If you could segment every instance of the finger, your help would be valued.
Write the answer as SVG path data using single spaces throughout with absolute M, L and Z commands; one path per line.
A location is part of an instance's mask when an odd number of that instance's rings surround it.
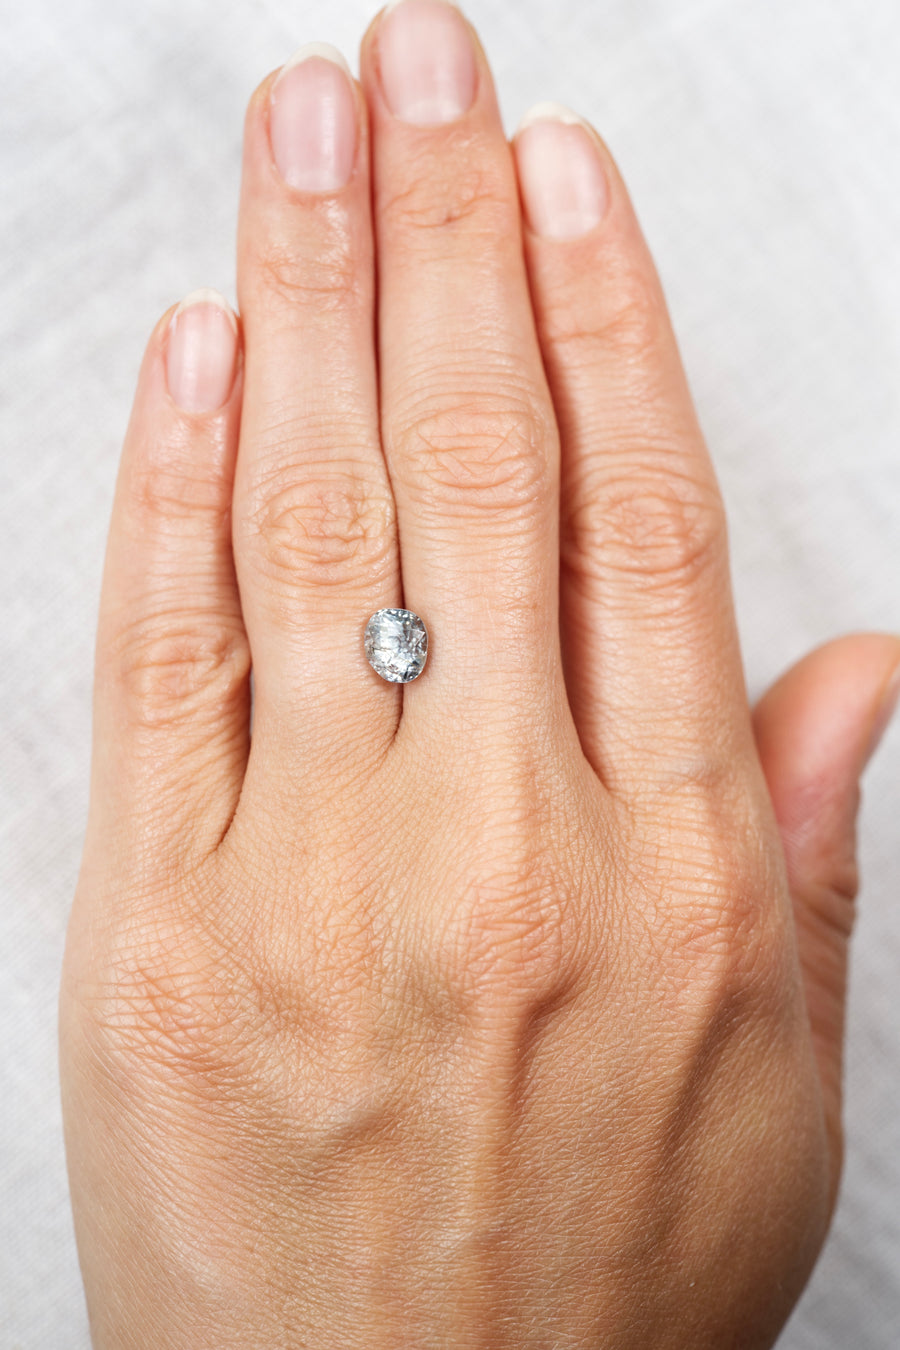
M 426 677 L 405 692 L 404 712 L 433 710 L 439 702 L 492 698 L 496 718 L 519 707 L 515 691 L 538 683 L 542 696 L 555 680 L 562 695 L 557 632 L 557 458 L 555 425 L 540 361 L 521 253 L 519 211 L 515 176 L 486 59 L 459 10 L 438 0 L 405 0 L 382 14 L 364 41 L 361 69 L 373 126 L 374 195 L 378 250 L 382 433 L 397 505 L 405 602 L 429 621 L 435 634 Z
M 397 726 L 399 692 L 385 685 L 367 664 L 363 649 L 364 626 L 373 610 L 400 603 L 393 505 L 379 439 L 373 328 L 374 291 L 365 104 L 339 53 L 323 44 L 304 49 L 254 94 L 247 112 L 239 225 L 238 286 L 246 344 L 244 408 L 235 495 L 235 549 L 245 615 L 254 661 L 254 741 L 249 772 L 251 786 L 261 765 L 288 785 L 301 776 L 306 784 L 352 752 L 356 763 L 382 748 Z
M 195 292 L 156 326 L 145 355 L 123 453 L 110 528 L 99 622 L 96 667 L 92 831 L 104 852 L 114 848 L 119 822 L 144 822 L 144 853 L 176 846 L 215 847 L 233 813 L 247 754 L 249 702 L 249 655 L 234 572 L 230 533 L 230 506 L 240 410 L 237 321 L 224 300 L 214 292 Z
M 753 715 L 756 741 L 784 843 L 795 914 L 809 1012 L 833 1139 L 840 1137 L 842 1059 L 848 946 L 858 885 L 856 831 L 860 776 L 891 716 L 900 693 L 900 639 L 886 635 L 864 634 L 841 638 L 809 654 L 782 677 L 758 704 Z
M 753 750 L 731 599 L 723 509 L 712 467 L 699 430 L 659 282 L 621 177 L 595 134 L 565 110 L 542 104 L 516 133 L 515 150 L 526 218 L 525 249 L 541 344 L 562 438 L 561 567 L 561 631 L 569 696 L 587 756 L 611 787 L 635 791 L 713 776 Z

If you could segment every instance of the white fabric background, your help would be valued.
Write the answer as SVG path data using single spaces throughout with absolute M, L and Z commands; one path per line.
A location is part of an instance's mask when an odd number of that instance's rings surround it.
M 87 1331 L 68 1206 L 57 1095 L 55 1031 L 57 974 L 85 816 L 93 626 L 103 545 L 118 450 L 142 346 L 159 312 L 193 286 L 214 284 L 233 297 L 233 245 L 243 107 L 254 84 L 303 40 L 329 38 L 352 54 L 374 6 L 359 0 L 304 4 L 299 0 L 41 0 L 26 7 L 2 0 L 0 327 L 2 354 L 0 761 L 0 1350 L 87 1350 Z M 592 118 L 617 152 L 656 254 L 730 510 L 739 616 L 753 693 L 809 646 L 847 629 L 900 627 L 900 268 L 896 259 L 900 225 L 900 5 L 890 0 L 480 0 L 468 6 L 493 59 L 508 127 L 539 97 L 565 100 Z M 842 1201 L 828 1249 L 781 1345 L 789 1350 L 895 1350 L 900 1343 L 900 906 L 900 733 L 895 729 L 868 777 L 861 835 L 865 887 L 853 958 L 849 1070 L 849 1148 Z

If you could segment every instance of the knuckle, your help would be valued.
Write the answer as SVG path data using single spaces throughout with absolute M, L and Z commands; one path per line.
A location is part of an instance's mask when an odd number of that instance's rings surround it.
M 466 873 L 453 888 L 453 909 L 434 915 L 429 924 L 427 946 L 432 983 L 446 990 L 449 1002 L 459 1010 L 461 1020 L 507 1018 L 516 1024 L 559 1000 L 580 976 L 590 936 L 583 912 L 569 898 L 573 891 L 552 839 L 546 804 L 534 799 L 534 787 L 513 814 L 493 812 L 466 836 Z
M 675 899 L 673 917 L 677 930 L 672 949 L 676 957 L 684 987 L 693 999 L 729 1009 L 746 1004 L 750 996 L 757 996 L 765 989 L 784 986 L 785 966 L 781 927 L 768 916 L 773 897 L 741 890 L 732 883 L 727 894 L 706 894 L 700 889 Z
M 441 233 L 454 233 L 475 228 L 493 240 L 507 237 L 516 225 L 516 213 L 507 180 L 498 167 L 484 163 L 468 141 L 456 145 L 449 172 L 445 161 L 438 165 L 430 157 L 412 165 L 413 171 L 403 186 L 380 199 L 379 212 L 390 230 L 398 230 L 409 236 L 424 236 L 430 247 Z
M 188 724 L 202 714 L 214 719 L 243 695 L 250 670 L 249 648 L 243 626 L 236 622 L 229 623 L 222 618 L 180 610 L 175 614 L 157 614 L 130 624 L 111 644 L 102 663 L 107 670 L 112 670 L 134 720 L 147 726 Z
M 767 1011 L 782 1012 L 795 987 L 793 925 L 779 869 L 772 859 L 765 828 L 755 823 L 752 806 L 730 808 L 732 827 L 723 829 L 721 805 L 709 802 L 699 812 L 693 807 L 692 845 L 689 856 L 683 851 L 658 868 L 649 922 L 660 937 L 659 950 L 665 969 L 664 983 L 690 1025 L 739 1025 Z
M 443 935 L 430 950 L 431 981 L 443 989 L 461 1024 L 485 1026 L 502 1039 L 504 1026 L 517 1038 L 523 1029 L 544 1017 L 550 1009 L 563 1003 L 578 981 L 584 962 L 577 959 L 580 945 L 565 905 L 561 903 L 562 886 L 549 884 L 541 866 L 527 876 L 506 868 L 493 874 L 485 873 L 471 885 Z
M 556 979 L 563 967 L 563 929 L 549 889 L 541 885 L 537 877 L 504 870 L 493 876 L 483 876 L 472 888 L 468 902 L 457 917 L 452 936 L 450 965 L 475 990 L 498 985 L 505 991 L 525 989 L 531 995 Z
M 613 346 L 617 351 L 638 359 L 654 353 L 660 348 L 667 320 L 665 306 L 659 286 L 655 278 L 640 271 L 631 271 L 619 279 L 608 295 L 608 303 L 602 326 L 602 339 L 605 345 Z
M 106 934 L 101 969 L 83 974 L 78 993 L 79 1014 L 109 1072 L 127 1080 L 136 1074 L 186 1086 L 202 1094 L 217 1096 L 250 1076 L 257 1053 L 257 1031 L 251 1014 L 253 999 L 248 997 L 246 977 L 217 941 L 198 925 L 171 917 L 121 928 Z
M 605 307 L 600 327 L 600 339 L 603 345 L 613 347 L 617 352 L 638 362 L 658 351 L 663 345 L 668 324 L 667 310 L 658 280 L 651 270 L 631 268 L 614 277 L 605 295 Z
M 443 513 L 447 508 L 484 509 L 495 512 L 512 511 L 517 517 L 545 506 L 550 490 L 548 445 L 550 433 L 545 415 L 526 399 L 513 403 L 470 399 L 463 403 L 435 408 L 416 408 L 393 438 L 392 459 L 403 478 L 406 493 L 420 506 L 435 506 Z
M 716 489 L 686 475 L 660 469 L 646 470 L 619 477 L 606 468 L 580 486 L 577 499 L 564 522 L 562 552 L 569 573 L 584 574 L 593 580 L 615 574 L 627 574 L 651 587 L 684 585 L 723 556 L 726 545 L 726 527 L 723 505 Z
M 353 251 L 340 241 L 324 244 L 318 249 L 302 249 L 295 243 L 270 240 L 255 256 L 255 275 L 268 300 L 283 301 L 292 311 L 299 307 L 313 308 L 321 312 L 337 311 L 361 306 L 365 299 L 364 271 Z
M 209 1104 L 239 1103 L 243 1120 L 258 1111 L 260 1121 L 272 1122 L 275 1114 L 299 1112 L 310 1127 L 319 1115 L 327 1126 L 329 1092 L 341 1095 L 340 1066 L 347 1064 L 346 1084 L 352 1096 L 357 1071 L 366 1055 L 365 1038 L 377 1018 L 377 991 L 372 952 L 361 973 L 351 969 L 345 948 L 358 948 L 354 933 L 331 954 L 314 950 L 322 935 L 312 931 L 313 950 L 276 933 L 268 922 L 247 924 L 245 938 L 238 947 L 227 925 L 223 927 L 220 901 L 210 895 L 208 881 L 179 879 L 179 894 L 141 898 L 139 917 L 109 925 L 92 944 L 90 962 L 68 986 L 79 1021 L 108 1075 L 122 1092 L 138 1081 Z M 331 956 L 327 970 L 320 965 Z
M 168 522 L 175 528 L 178 522 L 188 522 L 183 528 L 203 528 L 207 521 L 217 533 L 225 533 L 228 527 L 230 500 L 222 480 L 209 472 L 197 472 L 197 465 L 201 462 L 195 453 L 190 454 L 189 464 L 180 465 L 171 445 L 149 446 L 139 455 L 126 479 L 127 512 L 150 528 L 164 528 Z
M 657 277 L 649 270 L 630 268 L 608 276 L 601 291 L 599 302 L 586 314 L 570 293 L 562 295 L 550 304 L 542 320 L 543 336 L 548 345 L 565 350 L 591 349 L 611 347 L 624 356 L 639 359 L 657 350 L 663 341 L 668 321 L 664 298 Z
M 392 565 L 393 535 L 393 505 L 387 494 L 349 471 L 343 476 L 320 477 L 308 464 L 290 474 L 282 472 L 259 492 L 260 501 L 248 519 L 264 571 L 275 580 L 295 584 L 299 573 L 312 578 L 319 585 L 345 585 L 355 581 L 367 584 L 388 574 Z

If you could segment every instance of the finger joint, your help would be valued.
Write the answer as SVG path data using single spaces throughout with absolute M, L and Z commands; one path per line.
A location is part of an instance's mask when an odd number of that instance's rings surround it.
M 528 402 L 506 402 L 473 398 L 437 407 L 414 408 L 391 440 L 391 458 L 401 476 L 406 493 L 418 506 L 434 508 L 442 517 L 449 511 L 485 511 L 517 519 L 543 513 L 551 493 L 549 444 L 551 433 L 545 416 Z
M 608 579 L 611 574 L 628 577 L 648 589 L 678 589 L 689 585 L 712 565 L 721 561 L 726 550 L 726 529 L 723 506 L 715 486 L 703 484 L 696 479 L 660 468 L 618 476 L 606 465 L 601 473 L 579 486 L 578 498 L 563 522 L 562 560 L 569 574 L 594 581 Z
M 338 474 L 331 470 L 327 476 L 316 472 L 315 467 L 306 463 L 295 471 L 282 471 L 259 491 L 257 503 L 249 515 L 248 526 L 253 538 L 255 551 L 265 573 L 277 583 L 295 587 L 300 577 L 319 586 L 372 585 L 374 581 L 388 576 L 393 564 L 394 524 L 393 504 L 388 494 L 351 470 Z
M 175 614 L 159 614 L 141 618 L 122 630 L 98 663 L 98 672 L 113 671 L 133 720 L 149 726 L 193 723 L 201 713 L 213 720 L 244 694 L 250 666 L 249 648 L 243 626 L 237 619 L 229 623 L 223 617 L 189 613 L 186 609 Z

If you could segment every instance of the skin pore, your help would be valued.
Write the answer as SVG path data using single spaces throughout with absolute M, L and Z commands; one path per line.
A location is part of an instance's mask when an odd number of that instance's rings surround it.
M 62 973 L 60 1040 L 66 1146 L 78 1243 L 95 1350 L 266 1350 L 305 1347 L 513 1350 L 770 1347 L 799 1296 L 827 1232 L 841 1169 L 841 1061 L 847 947 L 857 888 L 854 833 L 860 775 L 899 691 L 900 639 L 879 633 L 847 636 L 805 657 L 751 710 L 735 631 L 723 510 L 652 261 L 615 162 L 594 129 L 565 109 L 543 103 L 507 141 L 486 57 L 468 21 L 443 0 L 405 0 L 376 16 L 362 43 L 358 83 L 334 49 L 315 44 L 262 82 L 247 107 L 237 255 L 239 318 L 215 292 L 199 291 L 159 319 L 141 367 L 111 524 L 98 639 L 91 814 Z M 374 610 L 404 604 L 426 618 L 431 642 L 425 673 L 406 688 L 384 683 L 365 661 L 361 634 Z

